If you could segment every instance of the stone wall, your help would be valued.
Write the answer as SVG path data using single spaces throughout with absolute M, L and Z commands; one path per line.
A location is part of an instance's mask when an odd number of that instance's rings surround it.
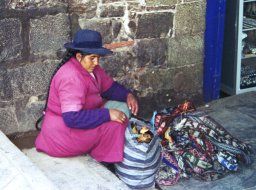
M 97 29 L 103 36 L 105 47 L 113 49 L 114 55 L 101 58 L 101 64 L 112 77 L 133 90 L 140 102 L 140 116 L 149 118 L 154 110 L 176 105 L 185 99 L 189 99 L 198 104 L 202 103 L 203 59 L 205 16 L 206 2 L 203 0 L 71 0 L 0 0 L 0 7 L 0 129 L 6 134 L 33 130 L 35 121 L 40 115 L 44 105 L 50 77 L 54 69 L 59 62 L 64 51 L 63 44 L 69 41 L 74 33 L 80 28 Z

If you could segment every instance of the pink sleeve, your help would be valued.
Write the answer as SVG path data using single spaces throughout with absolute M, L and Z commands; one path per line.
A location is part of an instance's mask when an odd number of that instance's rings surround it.
M 74 78 L 65 78 L 61 80 L 59 85 L 58 90 L 62 113 L 72 111 L 80 111 L 82 108 L 85 102 L 86 85 L 82 85 L 82 84 L 78 77 L 77 79 L 76 77 Z
M 104 92 L 110 88 L 114 81 L 113 80 L 104 70 L 104 69 L 99 66 L 98 66 L 95 74 L 100 78 L 101 86 L 101 92 Z

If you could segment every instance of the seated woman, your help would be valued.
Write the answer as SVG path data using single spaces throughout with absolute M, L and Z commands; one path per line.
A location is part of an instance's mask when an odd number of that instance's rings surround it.
M 51 156 L 58 157 L 65 157 L 81 155 L 88 153 L 97 161 L 111 163 L 123 161 L 124 136 L 130 114 L 136 115 L 138 111 L 138 104 L 136 99 L 132 93 L 122 85 L 114 81 L 99 65 L 99 61 L 100 57 L 113 52 L 103 47 L 102 46 L 102 38 L 99 32 L 91 30 L 79 30 L 76 34 L 73 41 L 64 45 L 67 50 L 66 55 L 56 69 L 52 77 L 47 98 L 42 126 L 39 135 L 37 136 L 35 144 L 38 151 L 44 152 Z

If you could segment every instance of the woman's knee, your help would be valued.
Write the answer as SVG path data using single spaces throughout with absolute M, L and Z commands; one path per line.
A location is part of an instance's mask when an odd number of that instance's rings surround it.
M 124 112 L 126 114 L 127 118 L 130 118 L 131 116 L 131 112 L 128 107 L 128 106 L 125 102 L 115 101 L 108 101 L 104 106 L 105 108 L 110 109 L 118 109 L 120 111 Z

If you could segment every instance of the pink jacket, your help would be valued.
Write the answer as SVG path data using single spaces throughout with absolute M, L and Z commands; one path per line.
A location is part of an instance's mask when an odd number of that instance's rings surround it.
M 109 76 L 106 73 L 100 66 L 97 66 L 94 71 L 95 79 L 86 71 L 76 59 L 72 58 L 60 68 L 53 78 L 50 88 L 50 92 L 48 102 L 48 107 L 42 125 L 41 131 L 36 140 L 36 148 L 41 151 L 47 152 L 49 154 L 54 156 L 69 155 L 71 156 L 84 153 L 86 148 L 84 147 L 79 139 L 84 139 L 84 133 L 89 131 L 69 128 L 65 125 L 62 117 L 62 113 L 72 111 L 78 111 L 82 109 L 89 109 L 100 108 L 104 103 L 100 94 L 108 89 L 113 84 L 113 79 Z M 74 145 L 77 149 L 74 150 Z

